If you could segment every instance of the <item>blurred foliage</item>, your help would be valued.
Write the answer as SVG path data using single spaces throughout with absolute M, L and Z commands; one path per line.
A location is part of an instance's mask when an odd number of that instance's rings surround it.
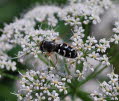
M 109 54 L 108 54 L 110 58 L 111 58 L 111 65 L 112 63 L 115 71 L 115 73 L 119 74 L 119 46 L 117 45 L 112 44 L 111 47 L 113 47 L 109 50 Z M 112 57 L 110 57 L 110 56 L 111 56 Z
M 16 17 L 20 17 L 21 15 L 22 14 L 26 12 L 30 8 L 31 8 L 38 3 L 42 5 L 43 4 L 53 4 L 57 5 L 62 6 L 68 1 L 66 0 L 0 0 L 0 13 L 1 11 L 0 18 L 0 28 L 3 28 L 4 27 L 4 23 L 8 23 L 12 22 L 15 18 Z M 15 84 L 15 80 L 13 79 L 11 79 L 7 77 L 0 79 L 0 101 L 15 101 L 17 100 L 15 95 L 14 95 L 10 93 L 14 93 L 16 85 Z M 114 64 L 116 74 L 117 73 L 119 73 L 119 51 L 118 53 L 119 49 L 116 45 L 111 45 L 113 46 L 110 51 L 109 56 L 113 56 L 113 58 L 111 62 L 112 63 Z M 69 37 L 71 37 L 71 32 L 69 29 L 68 31 L 69 27 L 68 25 L 68 27 L 64 27 L 64 24 L 61 22 L 59 22 L 59 27 L 56 28 L 56 31 L 58 31 L 62 33 L 60 36 L 61 36 L 66 42 L 68 38 L 69 40 Z M 17 52 L 19 48 L 17 47 L 12 50 L 8 52 L 8 55 L 13 56 L 14 53 L 18 53 Z M 19 63 L 18 62 L 19 66 L 19 67 L 23 68 L 24 66 Z M 81 96 L 82 98 L 84 97 L 81 91 L 80 93 L 79 91 L 79 94 L 82 94 Z M 16 73 L 12 74 L 15 75 L 16 75 Z M 2 34 L 1 32 L 0 34 Z M 66 32 L 67 34 L 65 34 Z M 70 34 L 68 34 L 69 32 Z M 16 59 L 15 61 L 17 61 Z
M 67 0 L 0 0 L 0 13 L 1 11 L 0 18 L 0 27 L 4 27 L 3 26 L 4 21 L 6 23 L 12 22 L 10 21 L 13 20 L 16 16 L 19 17 L 21 13 L 26 12 L 24 11 L 30 8 L 36 4 L 38 3 L 41 4 L 51 4 L 60 5 L 60 6 L 66 3 Z
M 5 78 L 6 79 L 2 79 L 0 82 L 0 101 L 16 101 L 16 96 L 10 93 L 13 93 L 15 90 L 15 83 L 14 85 L 15 81 L 13 79 Z

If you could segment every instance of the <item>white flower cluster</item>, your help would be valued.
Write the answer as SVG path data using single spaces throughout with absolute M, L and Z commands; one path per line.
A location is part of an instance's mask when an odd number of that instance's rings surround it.
M 16 34 L 22 34 L 26 33 L 26 31 L 32 28 L 33 28 L 33 27 L 35 23 L 33 21 L 22 19 L 18 19 L 20 20 L 16 19 L 13 23 L 7 24 L 9 25 L 6 24 L 3 30 L 3 35 L 2 36 L 4 39 L 4 41 L 8 40 L 12 41 L 10 40 L 16 37 L 13 36 Z
M 67 7 L 64 8 L 64 10 L 61 10 L 63 11 L 59 13 L 61 20 L 64 20 L 66 25 L 68 24 L 72 27 L 73 35 L 71 38 L 72 42 L 72 46 L 76 48 L 78 53 L 78 57 L 74 60 L 70 60 L 73 61 L 78 61 L 78 63 L 82 63 L 80 62 L 83 61 L 85 65 L 88 61 L 87 60 L 89 57 L 94 59 L 100 62 L 105 65 L 109 66 L 110 65 L 109 60 L 106 54 L 105 54 L 107 49 L 110 48 L 110 41 L 109 41 L 104 38 L 105 39 L 100 39 L 99 41 L 95 39 L 95 37 L 90 36 L 86 36 L 87 33 L 87 35 L 90 34 L 85 31 L 89 29 L 84 28 L 84 25 L 89 27 L 90 23 L 91 23 L 95 24 L 100 23 L 101 19 L 100 18 L 100 14 L 102 14 L 105 10 L 110 8 L 114 6 L 113 5 L 110 0 L 86 0 L 82 2 L 81 0 L 75 0 L 74 2 L 70 2 L 72 3 Z M 91 66 L 91 70 L 93 70 L 92 68 Z M 73 62 L 74 64 L 76 63 L 74 62 Z M 71 61 L 70 63 L 72 63 Z M 101 53 L 103 54 L 100 54 Z
M 78 65 L 79 63 L 80 65 L 81 61 L 85 64 L 89 64 L 87 58 L 90 58 L 96 60 L 100 63 L 105 66 L 105 65 L 108 66 L 110 65 L 109 59 L 106 54 L 107 49 L 110 48 L 110 41 L 109 41 L 104 38 L 99 40 L 99 41 L 97 40 L 93 37 L 88 36 L 86 41 L 85 42 L 82 40 L 84 39 L 79 36 L 77 36 L 74 34 L 75 35 L 71 38 L 73 42 L 72 44 L 75 48 L 76 47 L 78 54 L 77 58 L 74 60 L 73 61 L 78 61 Z M 93 70 L 95 69 L 92 69 L 92 66 L 89 66 L 91 70 Z M 75 62 L 74 63 L 75 66 Z
M 101 7 L 105 9 L 110 9 L 108 8 L 113 7 L 112 2 L 109 0 L 86 0 L 86 4 L 87 2 L 90 6 L 90 3 L 93 7 L 94 6 L 96 5 Z
M 32 29 L 29 33 L 28 31 L 25 36 L 21 35 L 20 33 L 20 35 L 16 34 L 15 37 L 15 41 L 18 40 L 17 43 L 22 46 L 23 51 L 19 52 L 19 56 L 22 56 L 22 54 L 27 54 L 28 53 L 34 55 L 36 58 L 38 54 L 41 53 L 40 46 L 40 42 L 44 40 L 52 41 L 56 39 L 57 39 L 58 35 L 59 35 L 58 32 L 54 32 L 54 30 L 44 30 L 40 29 L 36 30 Z M 14 40 L 11 41 L 14 42 Z
M 107 75 L 108 76 L 110 80 L 108 82 L 104 81 L 105 82 L 100 83 L 100 85 L 99 89 L 100 93 L 99 92 L 95 90 L 91 95 L 92 96 L 94 101 L 108 101 L 109 100 L 114 101 L 118 101 L 119 99 L 119 81 L 118 83 L 119 79 L 119 75 L 114 73 L 113 71 L 112 73 Z
M 31 10 L 26 14 L 24 16 L 25 19 L 33 20 L 39 22 L 43 22 L 47 21 L 48 25 L 52 26 L 56 26 L 58 22 L 58 19 L 55 18 L 57 17 L 53 14 L 56 14 L 61 11 L 61 8 L 60 8 L 56 6 L 55 6 L 51 5 L 53 6 L 44 5 L 42 6 L 38 6 L 36 7 L 32 10 Z
M 83 61 L 85 65 L 87 62 L 87 58 L 89 57 L 101 62 L 102 64 L 106 65 L 110 65 L 108 58 L 105 53 L 107 48 L 110 48 L 110 43 L 108 40 L 104 39 L 99 40 L 99 43 L 94 37 L 90 36 L 86 37 L 85 32 L 86 30 L 88 30 L 83 27 L 86 26 L 91 23 L 95 24 L 100 22 L 100 14 L 102 14 L 103 13 L 105 9 L 112 7 L 112 4 L 110 0 L 87 0 L 83 2 L 81 1 L 76 2 L 78 3 L 71 3 L 67 6 L 63 8 L 62 8 L 55 6 L 50 6 L 46 5 L 42 6 L 38 6 L 31 10 L 27 13 L 21 19 L 17 19 L 12 23 L 8 25 L 6 24 L 3 30 L 3 34 L 0 38 L 2 40 L 0 49 L 4 50 L 4 51 L 9 48 L 9 49 L 16 44 L 20 45 L 22 47 L 22 51 L 18 51 L 18 57 L 24 56 L 26 54 L 31 54 L 35 56 L 36 57 L 38 57 L 38 54 L 41 53 L 39 46 L 40 42 L 44 40 L 48 40 L 50 41 L 55 40 L 59 37 L 59 33 L 54 31 L 52 28 L 52 30 L 46 29 L 45 30 L 39 27 L 42 27 L 42 23 L 46 23 L 47 25 L 55 27 L 58 23 L 58 22 L 63 20 L 66 25 L 68 24 L 72 27 L 73 35 L 71 38 L 72 42 L 72 46 L 77 50 L 78 56 L 75 60 L 71 59 L 70 63 L 72 64 L 72 60 L 73 62 L 74 66 L 76 62 L 79 64 Z M 100 56 L 100 52 L 104 54 Z M 119 39 L 116 37 L 115 35 L 116 39 Z M 91 66 L 91 70 L 93 70 L 92 68 Z
M 81 25 L 81 22 L 83 22 L 83 24 L 87 24 L 90 23 L 91 20 L 93 23 L 94 24 L 99 23 L 101 21 L 99 15 L 100 17 L 100 14 L 104 12 L 104 8 L 107 9 L 111 7 L 112 7 L 112 2 L 109 0 L 86 0 L 83 2 L 80 1 L 79 3 L 78 0 L 74 0 L 78 2 L 74 3 L 76 2 L 70 4 L 69 6 L 64 8 L 65 9 L 61 11 L 63 12 L 58 13 L 61 15 L 61 19 L 62 17 L 65 22 L 66 20 L 66 24 L 70 24 L 72 26 L 77 25 Z M 71 0 L 72 3 L 73 0 Z
M 37 6 L 39 7 L 35 7 L 32 11 L 31 9 L 27 14 L 26 13 L 22 19 L 17 19 L 12 23 L 7 25 L 7 23 L 5 26 L 3 30 L 3 36 L 1 36 L 5 38 L 3 39 L 8 39 L 15 38 L 14 35 L 15 34 L 26 34 L 28 32 L 32 31 L 32 29 L 35 29 L 35 26 L 37 22 L 39 22 L 37 23 L 43 22 L 45 21 L 49 23 L 49 25 L 53 26 L 53 25 L 55 26 L 56 25 L 58 21 L 55 21 L 58 19 L 56 19 L 54 14 L 60 11 L 60 8 L 55 6 Z
M 119 42 L 119 21 L 115 22 L 115 28 L 113 28 L 113 32 L 115 33 L 113 37 L 112 37 L 110 41 L 116 43 L 114 44 L 118 44 Z
M 5 69 L 9 71 L 10 70 L 15 71 L 17 69 L 16 64 L 16 62 L 11 61 L 7 55 L 1 51 L 0 54 L 0 69 Z
M 44 71 L 35 71 L 31 70 L 25 73 L 27 74 L 23 75 L 22 76 L 22 80 L 20 82 L 21 86 L 20 90 L 19 90 L 17 95 L 20 101 L 47 101 L 45 100 L 50 101 L 60 101 L 60 94 L 67 94 L 67 90 L 66 85 L 64 78 L 59 77 L 59 75 L 55 74 L 52 73 L 52 70 L 48 72 Z M 51 68 L 53 68 L 52 66 Z
M 119 39 L 116 35 L 116 34 L 112 37 L 111 41 L 104 38 L 96 41 L 95 37 L 91 36 L 89 31 L 90 29 L 91 24 L 96 24 L 101 22 L 100 16 L 105 10 L 113 6 L 110 0 L 87 0 L 83 1 L 79 1 L 73 2 L 69 4 L 69 5 L 62 8 L 55 6 L 38 6 L 31 10 L 27 13 L 20 19 L 16 19 L 12 24 L 6 25 L 5 26 L 3 30 L 3 34 L 1 37 L 1 43 L 2 47 L 0 45 L 0 50 L 5 51 L 11 48 L 16 45 L 20 45 L 22 47 L 22 51 L 18 51 L 18 57 L 24 56 L 26 54 L 30 54 L 28 55 L 38 57 L 39 61 L 42 61 L 47 67 L 52 66 L 55 68 L 55 71 L 50 68 L 50 70 L 45 68 L 39 71 L 32 71 L 34 70 L 29 71 L 24 75 L 22 75 L 21 86 L 21 87 L 17 95 L 19 99 L 19 100 L 24 101 L 60 101 L 62 97 L 61 94 L 65 95 L 66 94 L 68 93 L 67 86 L 66 84 L 70 84 L 73 80 L 77 82 L 79 82 L 81 78 L 85 79 L 86 70 L 85 66 L 88 66 L 93 72 L 95 67 L 88 60 L 88 59 L 92 59 L 97 61 L 105 66 L 109 66 L 110 64 L 110 60 L 107 55 L 107 49 L 110 48 L 110 43 L 113 42 L 118 43 Z M 55 32 L 55 28 L 57 28 L 58 24 L 61 20 L 65 25 L 64 27 L 70 24 L 69 28 L 71 28 L 73 34 L 69 40 L 71 45 L 75 49 L 77 53 L 77 57 L 73 59 L 69 58 L 65 58 L 61 55 L 61 59 L 59 54 L 55 54 L 53 58 L 49 57 L 47 60 L 47 56 L 42 55 L 41 52 L 40 47 L 40 43 L 44 40 L 50 41 L 57 40 L 58 37 L 59 39 L 59 32 Z M 10 69 L 15 70 L 15 63 L 8 60 L 9 59 L 6 55 L 1 55 L 0 58 L 0 62 L 6 63 L 7 67 L 6 66 L 7 69 L 12 68 Z M 50 28 L 52 27 L 52 29 L 48 29 L 42 27 L 42 24 L 46 24 Z M 113 29 L 117 34 L 118 24 L 116 24 L 116 29 Z M 6 44 L 4 48 L 2 48 L 4 44 Z M 33 62 L 36 59 L 32 59 Z M 4 65 L 0 67 L 4 68 Z M 1 52 L 1 54 L 5 53 Z M 28 61 L 30 62 L 30 58 Z
M 12 48 L 12 45 L 8 43 L 4 40 L 6 37 L 3 35 L 4 36 L 0 37 L 0 69 L 4 69 L 8 71 L 10 70 L 15 71 L 17 69 L 16 64 L 16 62 L 12 61 L 11 60 L 9 56 L 7 55 L 5 51 L 6 51 Z M 6 39 L 6 40 L 7 40 L 8 39 Z
M 59 16 L 59 20 L 64 20 L 66 24 L 69 24 L 74 27 L 73 32 L 74 30 L 74 36 L 72 36 L 73 44 L 78 47 L 79 45 L 79 48 L 84 48 L 83 38 L 85 29 L 83 28 L 82 24 L 87 24 L 91 22 L 92 22 L 95 24 L 100 22 L 100 14 L 105 10 L 102 8 L 107 8 L 107 4 L 109 8 L 110 6 L 111 8 L 111 4 L 110 0 L 106 0 L 98 1 L 100 0 L 92 1 L 86 0 L 85 2 L 73 3 L 70 4 L 70 5 L 63 8 L 61 8 L 54 6 L 38 6 L 31 10 L 26 14 L 24 15 L 22 19 L 17 19 L 12 23 L 10 25 L 6 25 L 3 31 L 4 40 L 8 39 L 10 43 L 20 44 L 23 49 L 23 51 L 18 53 L 20 54 L 19 55 L 30 53 L 34 54 L 36 57 L 39 52 L 40 54 L 39 47 L 39 43 L 43 40 L 55 40 L 59 36 L 57 32 L 55 32 L 52 30 L 43 30 L 39 28 L 36 29 L 35 27 L 36 27 L 38 23 L 42 23 L 47 22 L 48 25 L 52 26 L 56 26 L 58 22 L 57 16 L 58 18 Z M 89 46 L 86 42 L 86 47 L 90 47 L 92 46 L 92 43 L 89 43 Z M 101 51 L 105 51 L 105 49 L 101 49 Z M 93 49 L 94 47 L 94 46 L 92 47 Z M 104 47 L 103 47 L 101 48 L 106 48 Z M 39 25 L 38 27 L 40 27 Z M 101 47 L 100 45 L 99 47 Z M 87 48 L 89 49 L 91 48 Z
M 115 22 L 115 24 L 116 28 L 113 28 L 113 32 L 118 33 L 119 33 L 119 21 Z
M 12 48 L 12 45 L 2 40 L 2 36 L 0 39 L 0 51 L 4 51 L 8 50 Z
M 18 44 L 19 45 L 22 47 L 23 51 L 19 52 L 18 57 L 23 56 L 25 54 L 30 53 L 36 56 L 37 56 L 37 54 L 41 52 L 39 49 L 39 45 L 42 40 L 47 40 L 51 41 L 57 39 L 58 35 L 59 36 L 58 32 L 54 32 L 54 30 L 44 30 L 40 29 L 40 26 L 37 27 L 39 28 L 35 28 L 35 27 L 37 24 L 38 23 L 46 21 L 50 26 L 56 26 L 57 22 L 58 22 L 54 14 L 60 11 L 60 8 L 53 6 L 39 6 L 30 11 L 21 19 L 17 19 L 12 23 L 8 25 L 5 25 L 4 29 L 3 30 L 3 35 L 0 37 L 6 42 L 5 44 L 11 43 L 10 45 Z

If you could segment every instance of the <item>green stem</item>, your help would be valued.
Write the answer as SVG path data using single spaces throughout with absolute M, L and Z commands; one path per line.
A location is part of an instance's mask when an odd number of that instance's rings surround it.
M 79 83 L 79 86 L 81 86 L 87 82 L 88 81 L 92 79 L 93 78 L 94 78 L 99 74 L 106 68 L 108 67 L 106 66 L 104 67 L 97 72 L 95 72 L 91 73 L 88 77 L 87 75 L 87 78 Z
M 39 59 L 47 65 L 51 65 L 51 66 L 55 67 L 55 65 L 50 59 L 50 63 L 49 64 L 49 60 L 45 58 L 40 55 L 38 55 Z
M 77 96 L 83 100 L 84 101 L 92 101 L 92 100 L 89 95 L 89 93 L 79 90 L 77 90 L 76 95 Z
M 54 63 L 52 63 L 54 62 L 50 60 L 50 62 L 51 66 L 56 67 Z
M 49 65 L 49 62 L 40 55 L 38 55 L 39 59 L 45 63 L 47 65 Z
M 66 62 L 66 59 L 64 59 L 65 68 L 68 74 L 70 75 L 70 72 Z

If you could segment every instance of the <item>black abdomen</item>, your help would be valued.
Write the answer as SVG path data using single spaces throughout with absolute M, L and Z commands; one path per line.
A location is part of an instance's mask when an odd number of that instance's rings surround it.
M 57 48 L 55 49 L 55 53 L 56 52 L 61 55 L 65 57 L 72 58 L 76 58 L 77 57 L 77 53 L 76 50 L 75 50 L 70 46 L 66 45 L 68 44 L 62 43 L 64 44 L 57 44 Z

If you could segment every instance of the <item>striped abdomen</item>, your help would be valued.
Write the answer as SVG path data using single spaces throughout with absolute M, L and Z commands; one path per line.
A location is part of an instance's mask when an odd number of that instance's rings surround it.
M 55 52 L 56 52 L 61 55 L 65 57 L 72 58 L 76 58 L 77 57 L 77 53 L 76 50 L 75 50 L 70 46 L 66 45 L 68 44 L 62 43 L 64 44 L 57 44 L 57 46 L 55 50 Z

